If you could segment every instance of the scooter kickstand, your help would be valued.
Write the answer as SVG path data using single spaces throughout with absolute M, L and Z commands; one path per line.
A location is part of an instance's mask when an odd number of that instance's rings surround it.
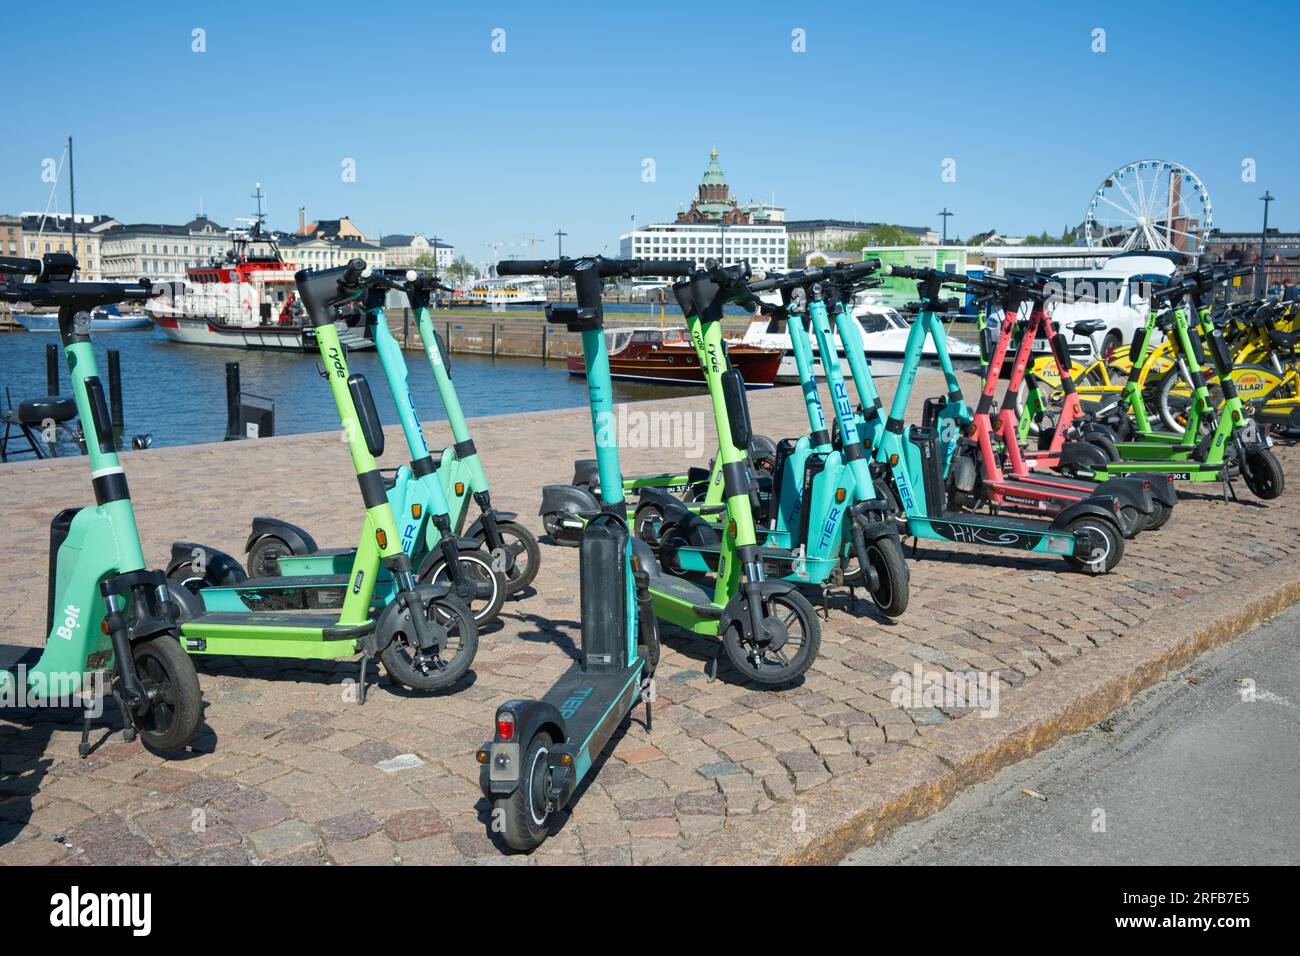
M 88 702 L 84 709 L 81 736 L 78 748 L 78 753 L 80 758 L 85 759 L 88 755 L 90 751 L 89 737 L 91 729 L 91 707 Z
M 720 643 L 715 650 L 715 654 L 712 660 L 705 665 L 705 671 L 708 682 L 713 683 L 717 678 L 718 662 L 721 651 Z
M 367 688 L 367 667 L 370 658 L 368 654 L 363 653 L 360 660 L 358 685 L 359 689 L 358 698 L 358 703 L 363 706 L 366 702 Z

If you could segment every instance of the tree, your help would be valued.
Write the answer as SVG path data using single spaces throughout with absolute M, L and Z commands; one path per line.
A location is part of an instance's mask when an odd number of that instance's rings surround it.
M 466 278 L 472 277 L 477 275 L 477 270 L 472 262 L 462 255 L 457 257 L 447 268 L 447 273 L 450 278 L 459 283 L 464 282 Z
M 824 267 L 827 263 L 826 259 L 819 255 L 815 255 L 808 260 L 806 264 L 808 268 L 819 268 Z
M 412 267 L 416 269 L 431 270 L 436 272 L 438 266 L 435 253 L 425 252 L 418 256 L 412 263 Z
M 796 240 L 790 239 L 788 242 L 788 258 L 792 260 L 799 256 L 802 250 L 800 245 Z
M 841 252 L 854 252 L 868 246 L 898 246 L 919 244 L 919 238 L 899 226 L 880 224 L 829 245 L 828 251 Z

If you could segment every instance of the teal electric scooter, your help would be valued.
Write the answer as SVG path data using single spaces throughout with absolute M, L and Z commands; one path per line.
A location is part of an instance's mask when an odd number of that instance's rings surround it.
M 533 582 L 540 566 L 540 549 L 535 535 L 517 520 L 516 513 L 496 510 L 492 504 L 488 479 L 462 410 L 452 378 L 448 349 L 434 328 L 430 307 L 433 294 L 438 291 L 453 292 L 433 275 L 419 274 L 407 284 L 407 291 L 426 356 L 433 373 L 455 442 L 435 455 L 438 476 L 448 503 L 452 527 L 456 534 L 479 542 L 491 554 L 494 567 L 504 575 L 507 594 L 518 594 Z M 466 528 L 472 498 L 480 513 Z
M 491 805 L 488 828 L 514 850 L 535 850 L 548 836 L 553 815 L 569 803 L 619 726 L 640 701 L 645 703 L 647 729 L 653 724 L 651 679 L 660 654 L 649 571 L 637 548 L 649 550 L 630 533 L 616 433 L 608 426 L 613 417 L 612 383 L 601 308 L 600 279 L 613 276 L 688 275 L 691 263 L 590 259 L 500 264 L 509 267 L 572 276 L 578 292 L 577 305 L 547 305 L 547 318 L 581 333 L 601 493 L 597 510 L 585 512 L 579 547 L 579 578 L 581 617 L 581 656 L 541 699 L 511 699 L 497 707 L 493 737 L 477 751 L 482 792 Z
M 86 707 L 78 753 L 87 756 L 92 712 L 89 698 L 100 701 L 95 674 L 108 672 L 110 693 L 123 715 L 127 740 L 137 736 L 148 749 L 166 753 L 183 749 L 193 736 L 201 719 L 201 691 L 192 661 L 180 645 L 176 614 L 164 572 L 146 569 L 124 470 L 117 457 L 111 421 L 89 336 L 92 308 L 152 297 L 148 281 L 128 285 L 72 281 L 79 264 L 71 254 L 47 254 L 42 261 L 0 257 L 0 280 L 35 275 L 36 282 L 0 281 L 0 298 L 7 301 L 57 307 L 59 327 L 89 462 L 96 505 L 60 511 L 51 522 L 46 644 L 44 648 L 21 645 L 0 645 L 0 703 L 41 706 L 75 702 Z

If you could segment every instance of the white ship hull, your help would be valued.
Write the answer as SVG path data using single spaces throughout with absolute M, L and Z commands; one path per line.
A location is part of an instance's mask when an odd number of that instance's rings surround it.
M 313 329 L 296 326 L 250 326 L 218 325 L 204 318 L 188 316 L 154 317 L 154 323 L 169 339 L 183 344 L 287 352 L 314 352 L 317 347 Z M 344 324 L 336 323 L 342 343 L 350 350 L 355 351 L 374 348 L 373 342 L 356 333 Z

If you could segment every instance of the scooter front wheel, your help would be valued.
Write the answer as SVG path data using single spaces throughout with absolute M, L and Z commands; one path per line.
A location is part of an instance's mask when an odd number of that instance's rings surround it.
M 868 542 L 866 548 L 866 558 L 878 580 L 877 588 L 870 592 L 873 601 L 882 614 L 891 618 L 897 618 L 903 614 L 909 603 L 909 575 L 900 540 L 892 535 Z
M 162 753 L 180 751 L 191 740 L 198 726 L 202 712 L 201 690 L 192 660 L 183 648 L 176 634 L 164 632 L 132 643 L 132 654 L 135 671 L 146 692 L 148 703 L 144 714 L 129 714 L 129 719 L 147 750 Z
M 504 603 L 506 588 L 504 576 L 493 569 L 492 559 L 483 552 L 460 550 L 458 558 L 458 564 L 462 579 L 475 587 L 475 595 L 466 601 L 477 625 L 480 629 L 496 620 Z M 420 578 L 421 583 L 448 585 L 461 600 L 467 600 L 459 593 L 456 583 L 450 580 L 446 560 L 439 557 Z
M 414 690 L 425 692 L 443 690 L 460 680 L 468 670 L 477 652 L 477 629 L 473 616 L 464 603 L 451 593 L 427 602 L 424 610 L 429 620 L 448 631 L 446 646 L 421 653 L 419 648 L 404 634 L 398 634 L 380 653 L 380 658 L 390 676 L 400 684 Z
M 1065 555 L 1064 560 L 1074 569 L 1094 576 L 1111 572 L 1124 555 L 1124 538 L 1119 528 L 1113 522 L 1094 516 L 1083 516 L 1070 523 L 1067 529 L 1071 535 L 1089 534 L 1093 543 L 1090 553 L 1082 556 Z
M 511 595 L 518 593 L 532 583 L 538 572 L 541 560 L 540 548 L 537 538 L 529 529 L 515 521 L 498 519 L 497 528 L 502 540 L 503 547 L 508 550 L 511 560 L 507 562 L 504 571 L 506 594 Z M 497 562 L 497 555 L 493 554 L 494 563 Z
M 733 623 L 722 637 L 724 650 L 732 666 L 746 678 L 763 685 L 772 686 L 787 684 L 802 676 L 816 660 L 820 646 L 820 624 L 809 601 L 797 590 L 770 596 L 765 603 L 764 623 L 778 630 L 776 642 L 771 634 L 754 635 L 746 639 L 740 623 Z
M 506 844 L 513 849 L 528 853 L 540 846 L 548 836 L 551 813 L 547 796 L 551 775 L 547 761 L 553 741 L 549 734 L 543 731 L 534 736 L 525 750 L 521 766 L 522 778 L 513 793 L 508 796 L 494 800 L 491 825 L 493 832 L 499 833 Z
M 1281 494 L 1284 488 L 1284 475 L 1280 464 L 1270 449 L 1260 447 L 1246 453 L 1246 468 L 1244 477 L 1248 488 L 1259 500 L 1273 500 Z

